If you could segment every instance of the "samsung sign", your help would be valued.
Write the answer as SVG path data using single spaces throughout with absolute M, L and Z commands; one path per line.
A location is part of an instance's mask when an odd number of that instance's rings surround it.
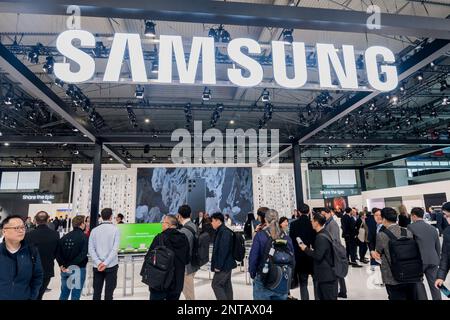
M 216 85 L 215 50 L 214 39 L 209 37 L 193 37 L 189 58 L 186 60 L 181 36 L 171 36 L 161 35 L 159 39 L 159 66 L 157 83 L 168 84 L 174 82 L 172 64 L 174 59 L 180 84 L 195 84 L 200 55 L 202 59 L 201 82 L 205 85 Z M 57 50 L 65 57 L 64 62 L 54 63 L 54 73 L 58 78 L 67 83 L 80 83 L 90 80 L 96 72 L 95 59 L 85 52 L 74 46 L 73 41 L 78 40 L 83 48 L 94 48 L 96 42 L 95 37 L 91 32 L 80 30 L 68 30 L 59 35 L 56 42 Z M 354 47 L 350 45 L 342 45 L 342 58 L 338 56 L 337 48 L 332 44 L 317 43 L 316 48 L 320 88 L 325 89 L 358 89 L 358 81 Z M 301 42 L 290 43 L 279 41 L 271 41 L 274 80 L 279 86 L 289 89 L 300 89 L 307 83 L 308 78 L 305 43 Z M 257 41 L 247 38 L 237 38 L 230 41 L 227 46 L 227 54 L 234 63 L 227 71 L 228 81 L 239 87 L 253 87 L 259 85 L 263 79 L 263 69 L 260 63 L 250 56 L 261 54 L 261 46 Z M 148 81 L 141 41 L 139 34 L 115 33 L 103 80 L 110 83 L 119 82 L 122 64 L 127 46 L 129 54 L 129 61 L 133 83 L 147 83 Z M 378 46 L 373 46 L 365 49 L 364 56 L 367 80 L 371 88 L 380 91 L 390 91 L 396 88 L 398 84 L 398 78 L 396 66 L 392 65 L 395 61 L 394 53 L 386 47 Z M 286 48 L 291 45 L 294 76 L 288 77 L 286 62 Z M 332 85 L 332 73 L 333 69 L 341 86 Z M 75 71 L 71 70 L 71 66 L 66 57 L 79 65 L 79 69 Z

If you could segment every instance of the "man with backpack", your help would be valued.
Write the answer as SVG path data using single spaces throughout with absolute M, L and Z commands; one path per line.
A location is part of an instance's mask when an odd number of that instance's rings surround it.
M 189 244 L 189 250 L 190 262 L 186 266 L 183 289 L 183 294 L 186 300 L 195 300 L 195 294 L 194 281 L 195 273 L 198 271 L 199 267 L 196 262 L 197 261 L 193 262 L 194 250 L 194 244 L 198 251 L 198 231 L 197 227 L 191 220 L 191 208 L 187 205 L 182 205 L 178 210 L 177 220 L 182 227 L 178 230 L 182 233 L 187 237 Z
M 316 213 L 313 216 L 312 225 L 317 234 L 314 245 L 314 250 L 309 248 L 304 243 L 299 244 L 301 250 L 304 251 L 307 255 L 312 257 L 314 261 L 314 277 L 317 284 L 317 300 L 337 300 L 338 292 L 338 283 L 335 268 L 334 270 L 335 263 L 332 238 L 328 231 L 324 227 L 326 222 L 326 218 L 320 214 Z
M 387 291 L 389 300 L 417 300 L 417 288 L 419 283 L 422 283 L 423 273 L 423 266 L 418 245 L 414 239 L 412 234 L 409 230 L 400 227 L 397 223 L 397 213 L 393 208 L 385 207 L 381 212 L 382 222 L 385 228 L 377 234 L 376 245 L 376 251 L 373 255 L 378 261 L 381 257 L 381 269 L 382 279 Z
M 278 215 L 277 211 L 271 209 L 266 212 L 265 217 L 267 226 L 255 235 L 249 257 L 249 271 L 250 275 L 253 280 L 253 296 L 254 300 L 287 300 L 293 274 L 295 262 L 294 250 L 291 238 L 282 231 L 278 224 Z
M 150 300 L 179 300 L 183 288 L 186 266 L 189 262 L 190 251 L 188 239 L 184 234 L 177 230 L 177 218 L 172 215 L 167 215 L 163 218 L 162 227 L 162 232 L 155 237 L 146 255 L 141 273 L 143 277 L 143 282 L 149 285 L 150 293 Z
M 212 284 L 212 288 L 217 300 L 233 300 L 233 292 L 231 278 L 232 270 L 237 267 L 233 254 L 234 236 L 233 231 L 226 227 L 224 223 L 224 215 L 219 212 L 212 214 L 212 225 L 216 233 L 211 262 L 211 269 L 214 273 Z

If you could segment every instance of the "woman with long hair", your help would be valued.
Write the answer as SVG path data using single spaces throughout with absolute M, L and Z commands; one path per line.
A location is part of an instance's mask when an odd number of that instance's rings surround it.
M 408 212 L 406 206 L 402 204 L 399 208 L 399 210 L 398 223 L 400 227 L 407 228 L 407 227 L 411 222 L 410 214 Z

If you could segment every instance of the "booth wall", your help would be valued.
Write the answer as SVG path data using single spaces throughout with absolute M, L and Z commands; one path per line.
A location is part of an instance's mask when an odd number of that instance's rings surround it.
M 56 203 L 52 204 L 31 204 L 29 205 L 28 216 L 32 218 L 36 215 L 37 212 L 41 211 L 45 211 L 49 214 L 50 218 L 56 218 L 54 217 L 58 215 L 58 217 L 68 215 L 68 217 L 72 217 L 71 212 L 71 205 L 68 203 Z

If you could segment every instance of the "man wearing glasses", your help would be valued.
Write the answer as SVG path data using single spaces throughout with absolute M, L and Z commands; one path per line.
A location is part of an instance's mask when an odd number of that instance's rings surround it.
M 16 215 L 5 218 L 2 225 L 2 234 L 4 239 L 0 246 L 0 300 L 37 300 L 43 281 L 43 272 L 40 258 L 38 250 L 23 241 L 25 234 L 26 227 L 21 217 Z

